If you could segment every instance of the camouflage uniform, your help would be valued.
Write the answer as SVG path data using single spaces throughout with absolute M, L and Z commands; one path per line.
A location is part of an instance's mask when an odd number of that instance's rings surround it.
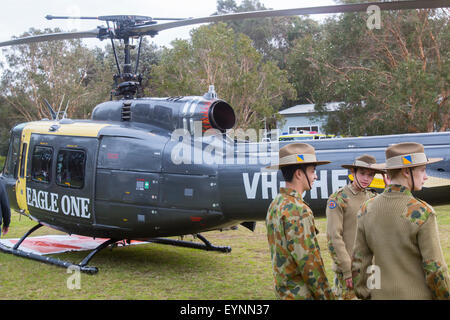
M 306 205 L 298 192 L 289 188 L 280 188 L 280 192 L 270 205 L 266 219 L 266 224 L 273 269 L 276 295 L 280 299 L 334 299 L 325 273 L 324 264 L 320 254 L 320 250 L 316 236 L 318 232 L 315 226 L 313 214 L 310 208 Z
M 363 299 L 406 299 L 410 300 L 423 299 L 450 299 L 449 291 L 450 285 L 447 266 L 445 262 L 440 244 L 436 219 L 436 215 L 432 207 L 425 202 L 414 198 L 410 190 L 402 185 L 389 185 L 382 194 L 367 201 L 361 208 L 358 214 L 358 229 L 354 248 L 352 268 L 356 294 Z M 367 284 L 368 276 L 367 269 L 372 263 L 373 256 L 379 269 L 381 284 L 379 288 L 368 289 Z
M 357 223 L 357 213 L 363 203 L 367 200 L 376 196 L 378 194 L 373 189 L 357 190 L 351 183 L 338 190 L 329 197 L 326 210 L 327 222 L 327 232 L 328 248 L 333 261 L 333 270 L 335 274 L 333 290 L 336 298 L 347 300 L 356 299 L 355 291 L 347 288 L 345 279 L 352 278 L 351 267 L 351 260 L 356 233 Z

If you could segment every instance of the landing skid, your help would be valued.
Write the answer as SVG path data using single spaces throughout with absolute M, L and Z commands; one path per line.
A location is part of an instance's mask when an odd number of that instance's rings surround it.
M 90 274 L 95 274 L 98 272 L 98 268 L 93 266 L 86 266 L 94 256 L 96 254 L 110 245 L 114 244 L 121 239 L 110 239 L 100 244 L 97 248 L 93 250 L 78 264 L 76 264 L 50 257 L 41 256 L 33 253 L 23 251 L 19 249 L 20 246 L 26 238 L 41 227 L 44 225 L 38 224 L 25 233 L 19 241 L 12 248 L 0 244 L 0 251 L 33 260 L 65 268 L 73 267 L 78 269 L 82 272 Z M 225 253 L 231 252 L 231 247 L 227 246 L 213 246 L 206 238 L 199 234 L 195 236 L 200 239 L 204 244 L 185 241 L 162 238 L 157 238 L 147 239 L 146 241 L 154 243 L 171 245 L 176 246 L 212 251 L 224 252 Z
M 215 251 L 227 253 L 232 251 L 231 247 L 227 246 L 215 246 L 210 243 L 206 238 L 199 234 L 195 236 L 200 239 L 204 244 L 186 241 L 170 239 L 160 238 L 154 238 L 146 240 L 146 241 L 160 244 L 164 244 L 183 247 L 191 248 L 209 251 Z
M 42 224 L 38 224 L 32 228 L 11 248 L 0 244 L 0 251 L 22 257 L 34 260 L 45 263 L 54 265 L 65 268 L 73 267 L 78 269 L 82 272 L 90 274 L 96 274 L 99 268 L 91 266 L 86 266 L 89 262 L 93 257 L 93 256 L 106 247 L 121 240 L 116 239 L 110 239 L 106 241 L 101 244 L 95 249 L 90 252 L 79 264 L 74 264 L 70 262 L 60 260 L 55 258 L 42 256 L 32 253 L 28 252 L 18 249 L 24 240 L 32 233 L 41 227 L 42 227 Z

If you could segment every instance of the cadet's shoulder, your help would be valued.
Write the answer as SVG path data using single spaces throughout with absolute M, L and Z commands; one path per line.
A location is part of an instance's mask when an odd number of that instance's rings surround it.
M 269 209 L 275 209 L 281 205 L 286 199 L 280 193 L 276 195 L 276 196 L 270 204 Z
M 275 199 L 271 205 L 269 210 L 275 211 L 279 211 L 279 216 L 290 217 L 303 217 L 312 214 L 311 209 L 307 205 L 307 204 L 300 200 L 294 197 L 286 197 L 280 196 Z
M 369 210 L 369 208 L 374 199 L 375 198 L 371 198 L 367 200 L 366 200 L 362 205 L 360 209 L 358 214 L 358 218 L 362 217 L 368 214 Z
M 337 198 L 346 197 L 345 193 L 344 192 L 344 187 L 341 187 L 329 196 L 329 200 L 333 199 L 336 200 Z
M 404 216 L 409 219 L 411 222 L 416 224 L 420 226 L 427 221 L 431 214 L 435 214 L 434 208 L 424 201 L 413 197 L 407 202 L 407 210 Z
M 348 196 L 346 191 L 345 193 L 344 187 L 342 187 L 338 189 L 338 190 L 331 194 L 328 200 L 327 204 L 327 208 L 332 209 L 334 209 L 339 206 L 339 207 L 344 208 L 346 207 L 346 203 L 348 200 Z

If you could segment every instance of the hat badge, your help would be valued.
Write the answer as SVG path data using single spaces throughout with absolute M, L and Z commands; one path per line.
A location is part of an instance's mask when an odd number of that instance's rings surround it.
M 301 155 L 297 155 L 297 162 L 304 162 L 304 155 L 300 154 Z
M 403 156 L 402 159 L 404 165 L 411 164 L 412 164 L 412 156 L 410 155 L 405 155 L 407 156 Z

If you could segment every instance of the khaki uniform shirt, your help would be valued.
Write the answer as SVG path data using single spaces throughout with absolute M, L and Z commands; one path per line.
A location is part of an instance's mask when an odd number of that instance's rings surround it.
M 369 188 L 359 192 L 351 183 L 338 190 L 329 197 L 326 210 L 327 222 L 327 232 L 328 246 L 333 262 L 333 271 L 342 273 L 344 279 L 351 278 L 351 260 L 356 233 L 357 223 L 357 213 L 365 201 L 376 196 L 377 192 Z
M 389 185 L 383 193 L 365 203 L 358 214 L 358 224 L 356 240 L 354 248 L 352 268 L 356 294 L 361 299 L 406 299 L 410 300 L 427 299 L 449 299 L 449 289 L 450 285 L 447 266 L 441 249 L 435 212 L 432 207 L 423 201 L 416 199 L 406 187 L 399 185 Z M 369 269 L 375 271 L 374 275 L 366 273 L 374 258 L 374 266 Z
M 316 228 L 312 211 L 303 201 L 302 197 L 297 191 L 287 188 L 280 188 L 280 192 L 270 205 L 266 219 L 267 234 L 271 255 L 276 294 L 279 299 L 334 299 L 325 272 L 324 266 L 316 236 L 318 232 Z

